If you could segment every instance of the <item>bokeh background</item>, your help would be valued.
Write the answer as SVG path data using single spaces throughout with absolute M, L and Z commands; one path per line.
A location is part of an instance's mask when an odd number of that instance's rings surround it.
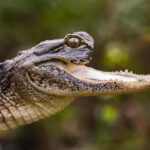
M 141 73 L 145 74 L 150 73 L 150 0 L 0 0 L 0 62 L 16 56 L 17 51 L 27 49 L 37 44 L 41 41 L 51 39 L 61 38 L 68 33 L 79 31 L 85 31 L 92 35 L 95 40 L 95 50 L 93 55 L 93 59 L 89 65 L 97 69 L 106 71 L 123 70 L 127 68 L 136 73 Z M 150 94 L 148 91 L 135 94 L 111 96 L 89 97 L 84 97 L 76 99 L 68 108 L 56 115 L 44 120 L 17 129 L 0 140 L 0 150 L 136 150 L 150 150 Z

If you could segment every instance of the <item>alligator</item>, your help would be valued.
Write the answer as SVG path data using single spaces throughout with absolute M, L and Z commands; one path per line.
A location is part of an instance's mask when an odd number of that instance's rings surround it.
M 137 75 L 127 71 L 123 72 L 105 72 L 96 70 L 85 65 L 90 62 L 92 55 L 94 47 L 94 40 L 88 33 L 84 32 L 76 32 L 71 34 L 67 34 L 64 38 L 60 39 L 52 40 L 47 40 L 27 50 L 21 51 L 18 54 L 15 58 L 8 60 L 4 62 L 0 63 L 0 137 L 4 136 L 10 131 L 16 128 L 45 118 L 55 114 L 62 110 L 72 102 L 75 97 L 84 96 L 95 96 L 115 94 L 126 94 L 150 89 L 150 75 Z

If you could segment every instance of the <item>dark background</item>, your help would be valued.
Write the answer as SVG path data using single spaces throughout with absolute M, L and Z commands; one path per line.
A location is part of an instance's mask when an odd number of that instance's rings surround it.
M 150 73 L 150 0 L 0 0 L 0 62 L 16 56 L 17 51 L 27 49 L 39 43 L 40 41 L 64 37 L 68 33 L 79 31 L 85 31 L 92 35 L 95 40 L 95 49 L 92 62 L 89 65 L 97 69 L 107 71 L 124 70 L 127 68 L 133 72 L 145 74 Z M 112 96 L 88 97 L 79 98 L 63 111 L 54 116 L 30 125 L 21 127 L 10 133 L 5 137 L 0 140 L 0 150 L 150 150 L 150 92 L 142 92 L 137 94 Z

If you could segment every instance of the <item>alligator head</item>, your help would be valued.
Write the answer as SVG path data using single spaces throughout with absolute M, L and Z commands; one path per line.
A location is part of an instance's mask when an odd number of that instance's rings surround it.
M 84 66 L 91 60 L 91 56 L 93 52 L 94 45 L 94 41 L 92 37 L 85 32 L 75 32 L 75 33 L 66 35 L 63 39 L 51 40 L 44 41 L 32 48 L 26 51 L 22 51 L 18 53 L 18 56 L 13 59 L 8 60 L 0 65 L 0 87 L 1 95 L 0 99 L 5 108 L 4 110 L 9 114 L 9 118 L 2 110 L 2 118 L 5 118 L 3 122 L 3 127 L 5 124 L 6 131 L 1 131 L 2 126 L 0 122 L 0 130 L 3 134 L 10 129 L 16 128 L 18 126 L 30 123 L 46 117 L 56 113 L 60 111 L 70 103 L 74 97 L 81 96 L 90 96 L 114 94 L 120 94 L 136 92 L 140 90 L 150 89 L 150 76 L 143 76 L 130 73 L 126 72 L 107 72 L 99 71 L 89 67 Z M 8 103 L 6 106 L 5 102 Z

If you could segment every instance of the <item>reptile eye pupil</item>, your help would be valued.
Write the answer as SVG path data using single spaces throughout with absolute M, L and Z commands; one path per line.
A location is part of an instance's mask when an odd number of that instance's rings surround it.
M 80 42 L 79 39 L 75 38 L 70 38 L 68 41 L 68 45 L 72 48 L 76 48 L 80 46 Z

